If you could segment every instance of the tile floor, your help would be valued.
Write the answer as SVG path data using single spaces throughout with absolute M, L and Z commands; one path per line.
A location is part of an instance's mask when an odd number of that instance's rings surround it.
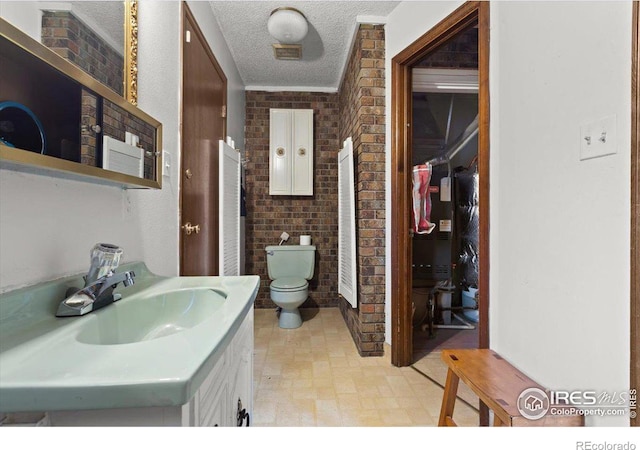
M 253 425 L 265 427 L 344 427 L 437 426 L 443 388 L 411 367 L 399 368 L 391 365 L 388 346 L 384 357 L 360 357 L 338 308 L 303 309 L 304 324 L 299 329 L 287 330 L 278 328 L 275 309 L 255 309 L 254 407 Z M 475 426 L 478 422 L 478 411 L 459 400 L 453 417 L 460 426 Z M 426 363 L 440 365 L 439 355 L 430 355 Z

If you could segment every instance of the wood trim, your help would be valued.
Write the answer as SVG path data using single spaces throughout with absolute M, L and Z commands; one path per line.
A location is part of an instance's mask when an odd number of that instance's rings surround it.
M 404 66 L 410 66 L 416 63 L 438 47 L 452 38 L 458 33 L 474 23 L 478 18 L 478 13 L 482 2 L 474 1 L 470 1 L 465 3 L 436 25 L 430 30 L 415 41 L 395 56 L 392 61 Z
M 477 21 L 479 29 L 479 69 L 480 73 L 479 102 L 479 147 L 478 152 L 480 180 L 480 271 L 479 275 L 480 317 L 479 348 L 489 348 L 489 167 L 489 2 L 466 2 L 392 59 L 391 144 L 391 179 L 392 199 L 391 212 L 392 216 L 391 231 L 392 238 L 391 259 L 392 286 L 391 291 L 391 363 L 397 366 L 407 366 L 413 362 L 411 293 L 412 279 L 411 263 L 412 259 L 412 245 L 409 231 L 411 227 L 410 215 L 411 195 L 411 133 L 407 132 L 411 118 L 411 66 L 435 49 Z
M 184 72 L 185 68 L 184 53 L 184 37 L 186 26 L 186 1 L 180 3 L 180 54 L 180 109 L 179 113 L 180 135 L 180 153 L 179 184 L 180 194 L 178 200 L 178 215 L 177 219 L 178 245 L 178 273 L 182 275 L 183 259 L 183 241 L 184 237 L 181 228 L 183 217 L 183 203 L 182 192 L 183 188 L 182 183 L 182 173 L 184 161 L 184 157 L 183 118 L 185 114 L 184 109 Z
M 391 363 L 396 366 L 408 366 L 413 362 L 412 347 L 413 334 L 410 301 L 412 278 L 411 264 L 412 258 L 412 247 L 409 232 L 411 225 L 409 212 L 411 207 L 410 172 L 411 165 L 410 152 L 404 151 L 412 133 L 407 133 L 407 113 L 410 109 L 410 96 L 407 92 L 411 85 L 411 73 L 409 66 L 401 64 L 394 60 L 392 64 L 392 182 L 392 220 L 391 231 L 392 241 L 391 256 L 392 278 L 392 315 Z
M 479 348 L 490 348 L 489 333 L 489 317 L 490 279 L 489 274 L 490 262 L 490 124 L 489 47 L 490 38 L 489 15 L 489 2 L 480 2 L 478 9 L 479 83 L 479 130 L 478 153 L 479 191 L 479 281 Z
M 640 63 L 640 7 L 638 1 L 633 1 L 632 55 L 632 92 L 631 149 L 631 229 L 630 254 L 631 262 L 630 267 L 631 273 L 630 282 L 630 389 L 640 389 L 640 350 L 638 343 L 640 336 L 640 194 Z M 631 426 L 640 426 L 640 420 L 637 416 L 630 419 Z

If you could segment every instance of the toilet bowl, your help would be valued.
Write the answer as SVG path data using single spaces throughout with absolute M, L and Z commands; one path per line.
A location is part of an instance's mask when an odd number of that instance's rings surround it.
M 307 245 L 288 245 L 286 246 L 266 246 L 268 275 L 271 280 L 270 287 L 270 299 L 280 308 L 279 321 L 279 327 L 289 329 L 298 328 L 303 324 L 299 309 L 308 297 L 308 281 L 313 277 L 315 265 L 315 246 Z

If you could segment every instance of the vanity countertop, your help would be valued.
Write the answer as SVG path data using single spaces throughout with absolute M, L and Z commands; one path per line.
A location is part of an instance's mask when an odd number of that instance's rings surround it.
M 83 285 L 80 275 L 47 282 L 5 293 L 0 296 L 0 412 L 71 410 L 184 405 L 190 400 L 221 355 L 254 302 L 259 286 L 259 276 L 215 277 L 163 277 L 151 273 L 143 263 L 123 264 L 118 270 L 133 270 L 136 274 L 135 285 L 125 288 L 121 285 L 114 291 L 122 293 L 122 300 L 81 317 L 55 317 L 55 312 L 68 287 Z M 192 323 L 169 334 L 120 343 L 105 341 L 98 344 L 81 337 L 85 335 L 99 335 L 99 328 L 122 319 L 134 324 L 141 318 L 131 314 L 133 302 L 156 301 L 168 292 L 188 292 L 206 290 L 226 293 L 226 298 L 214 309 L 198 309 L 194 302 L 185 301 L 179 314 L 202 315 Z

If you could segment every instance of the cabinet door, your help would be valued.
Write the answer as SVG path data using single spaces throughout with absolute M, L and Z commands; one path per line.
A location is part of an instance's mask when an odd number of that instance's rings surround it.
M 227 401 L 228 397 L 228 383 L 225 381 L 216 387 L 219 389 L 217 389 L 207 403 L 200 403 L 200 417 L 199 426 L 204 427 L 215 427 L 230 426 L 229 418 L 229 406 Z
M 232 415 L 233 424 L 237 426 L 250 426 L 253 418 L 253 340 L 254 336 L 253 329 L 253 309 L 251 309 L 238 332 L 231 347 L 233 354 L 232 370 L 230 376 L 230 407 Z
M 197 426 L 207 427 L 224 426 L 230 426 L 229 418 L 228 390 L 229 386 L 227 372 L 228 369 L 227 356 L 226 350 L 217 363 L 203 382 L 197 394 L 198 400 L 196 404 L 196 414 L 195 412 Z
M 270 169 L 269 178 L 270 182 L 269 195 L 289 195 L 291 191 L 292 146 L 292 131 L 291 110 L 270 109 L 270 142 L 269 165 Z
M 313 195 L 313 110 L 293 110 L 293 153 L 292 157 L 293 161 L 292 174 L 292 195 Z

